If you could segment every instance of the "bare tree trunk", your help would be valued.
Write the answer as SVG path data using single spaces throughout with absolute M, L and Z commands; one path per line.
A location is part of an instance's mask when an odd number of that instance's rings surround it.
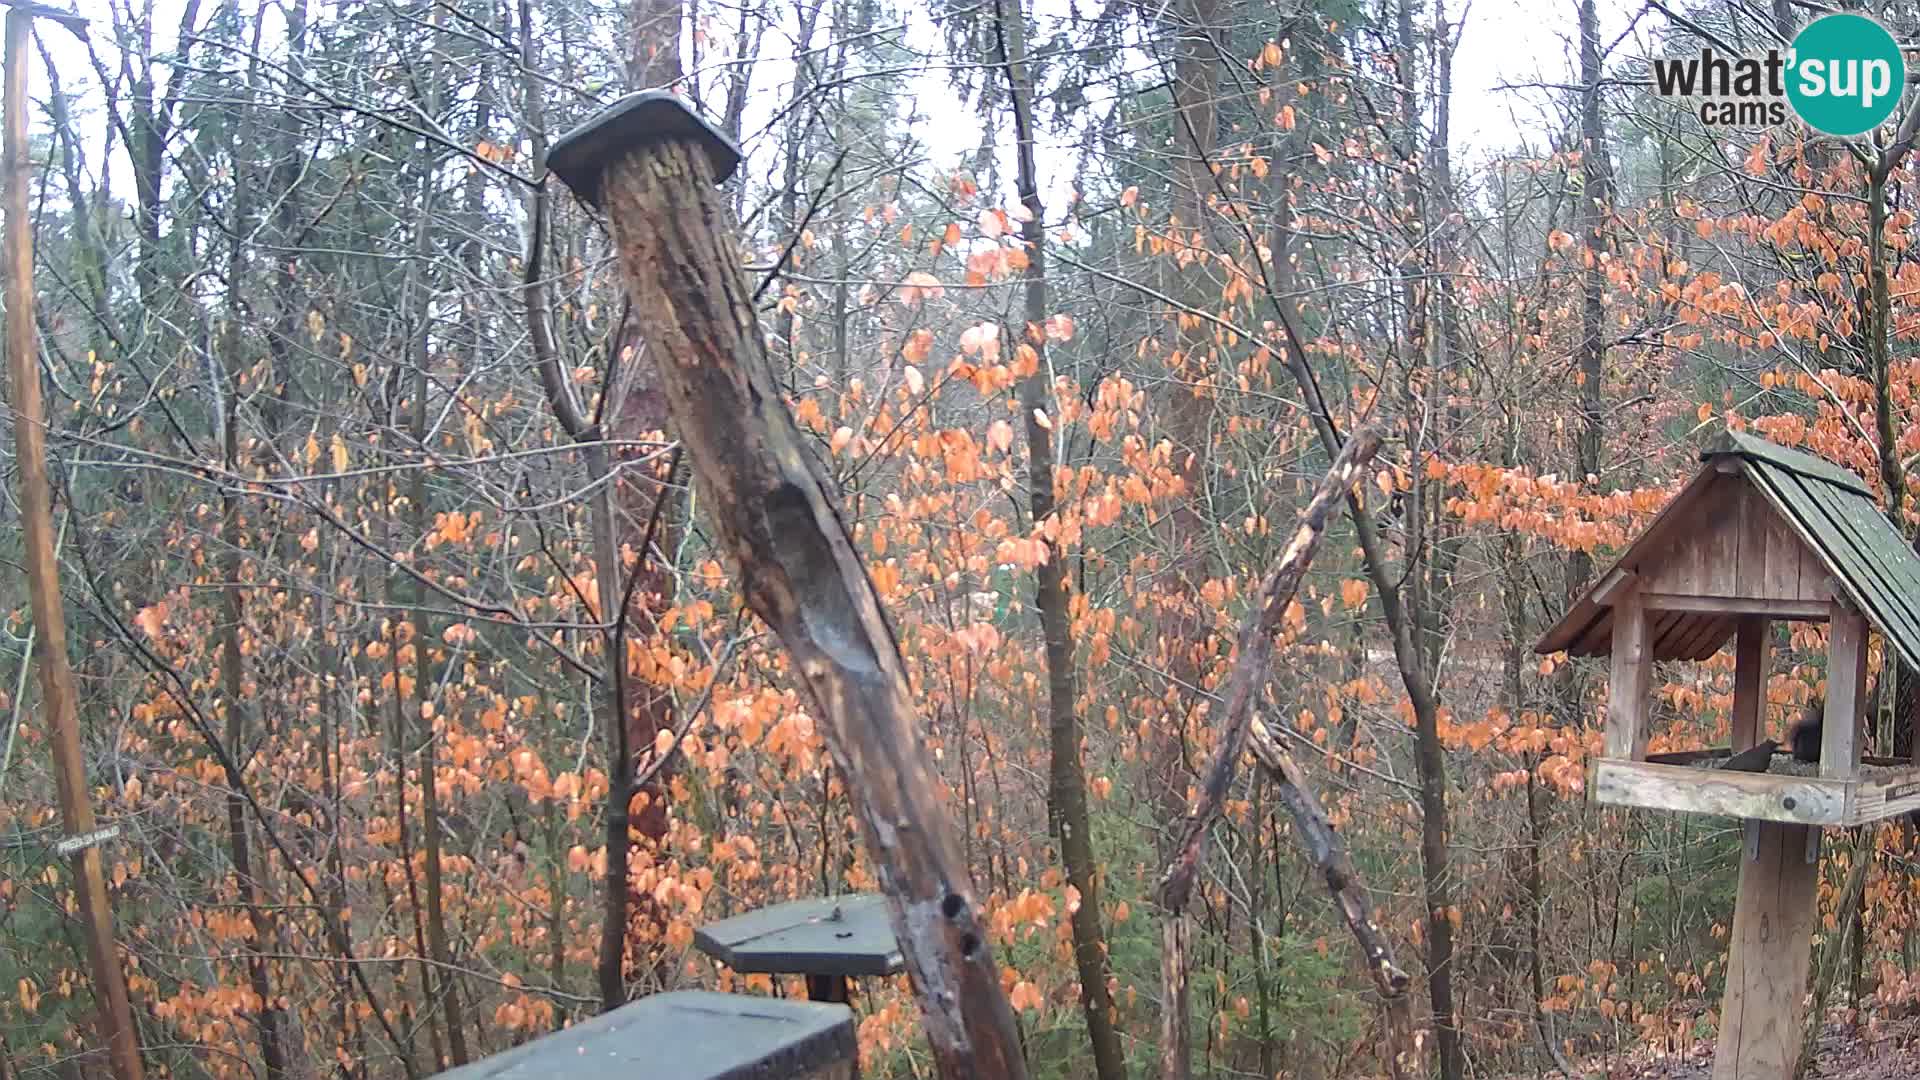
M 634 828 L 656 853 L 668 830 L 664 768 L 639 791 L 635 786 L 635 754 L 672 726 L 671 698 L 663 688 L 632 686 L 624 647 L 636 613 L 646 616 L 645 630 L 651 632 L 671 598 L 673 579 L 653 545 L 671 547 L 666 521 L 673 494 L 670 476 L 654 475 L 616 491 L 612 479 L 613 464 L 605 432 L 630 440 L 667 427 L 669 418 L 654 359 L 625 338 L 625 325 L 612 343 L 600 397 L 601 416 L 589 417 L 561 369 L 543 273 L 550 199 L 544 187 L 533 193 L 523 292 L 538 371 L 550 405 L 563 431 L 583 448 L 592 493 L 589 512 L 600 630 L 607 659 L 602 701 L 609 784 L 605 825 L 606 869 L 602 884 L 603 916 L 597 974 L 602 1010 L 614 1009 L 627 1001 L 628 932 L 635 903 L 629 876 Z M 524 103 L 536 169 L 544 170 L 547 144 L 542 97 L 534 72 L 530 3 L 520 0 Z M 637 540 L 638 563 L 623 586 L 620 573 L 621 501 L 647 506 L 648 529 Z M 632 807 L 636 797 L 645 801 L 636 820 Z M 636 0 L 636 20 L 647 2 Z
M 254 124 L 249 120 L 240 125 L 230 149 L 233 171 L 239 177 L 229 230 L 232 239 L 227 270 L 229 293 L 220 350 L 224 385 L 217 415 L 224 467 L 232 474 L 240 473 L 239 413 L 246 370 L 242 324 L 244 313 L 239 288 L 247 269 L 241 240 L 251 229 L 253 188 L 243 154 L 251 151 Z M 243 795 L 230 790 L 225 798 L 229 839 L 237 886 L 255 931 L 247 958 L 248 983 L 258 1002 L 256 1021 L 266 1077 L 275 1080 L 285 1075 L 284 1014 L 277 1003 L 264 954 L 274 949 L 279 934 L 272 912 L 261 901 Z M 244 770 L 251 753 L 248 745 L 252 704 L 248 690 L 242 639 L 245 614 L 241 597 L 246 541 L 242 533 L 240 495 L 229 486 L 222 491 L 220 520 L 222 595 L 220 667 L 225 710 L 225 741 L 227 752 Z M 250 66 L 247 80 L 250 88 L 255 68 Z
M 1434 682 L 1444 642 L 1439 617 L 1450 601 L 1453 545 L 1445 541 L 1439 503 L 1434 486 L 1421 479 L 1414 484 L 1407 515 L 1409 526 L 1405 621 L 1409 655 L 1399 659 L 1415 714 L 1415 757 L 1422 814 L 1421 845 L 1423 887 L 1426 901 L 1427 980 L 1436 1036 L 1439 1072 L 1443 1080 L 1463 1080 L 1465 1066 L 1453 981 L 1455 920 L 1458 916 L 1452 879 L 1446 754 L 1439 733 L 1439 690 Z M 1409 146 L 1419 146 L 1422 114 L 1416 84 L 1418 49 L 1410 0 L 1400 0 L 1397 11 L 1399 46 L 1396 59 L 1402 115 Z M 1443 325 L 1434 342 L 1427 314 L 1435 290 L 1417 282 L 1405 290 L 1408 320 L 1405 363 L 1409 373 L 1426 362 L 1429 348 L 1447 349 L 1450 327 Z M 1434 227 L 1430 193 L 1415 189 L 1411 211 L 1423 224 L 1429 248 L 1422 253 L 1424 266 L 1438 269 L 1430 241 Z M 1439 447 L 1433 426 L 1417 430 L 1410 421 L 1410 445 L 1416 455 Z M 1410 416 L 1430 418 L 1434 425 L 1446 422 L 1430 401 L 1410 401 Z M 1448 375 L 1439 371 L 1423 381 L 1435 393 Z M 1441 184 L 1449 183 L 1447 154 L 1439 155 Z M 1414 694 L 1410 676 L 1421 684 L 1423 692 Z M 1445 138 L 1444 125 L 1436 124 L 1437 137 Z M 1445 120 L 1445 107 L 1437 111 L 1437 119 Z
M 1579 0 L 1580 70 L 1582 93 L 1580 121 L 1582 190 L 1576 204 L 1575 219 L 1580 225 L 1586 261 L 1581 274 L 1581 311 L 1578 368 L 1580 426 L 1577 436 L 1576 483 L 1595 484 L 1600 478 L 1604 440 L 1604 388 L 1606 355 L 1604 295 L 1606 269 L 1601 260 L 1608 246 L 1607 229 L 1610 217 L 1612 176 L 1603 121 L 1600 81 L 1604 75 L 1595 0 Z M 1569 598 L 1584 590 L 1594 570 L 1590 554 L 1577 548 L 1570 554 L 1566 569 L 1566 588 Z
M 1107 945 L 1101 923 L 1101 882 L 1091 834 L 1066 572 L 1066 560 L 1058 545 L 1048 540 L 1049 556 L 1035 569 L 1036 605 L 1044 639 L 1049 701 L 1049 816 L 1071 887 L 1078 892 L 1079 904 L 1069 913 L 1082 1008 L 1099 1080 L 1123 1080 L 1127 1073 L 1110 989 Z M 1015 337 L 1016 369 L 1030 368 L 1018 390 L 1027 435 L 1030 525 L 1036 532 L 1055 516 L 1054 424 L 1051 420 L 1051 371 L 1046 353 L 1047 293 L 1044 208 L 1039 195 L 1034 150 L 1036 131 L 1026 47 L 1025 15 L 1017 0 L 996 0 L 996 20 L 1009 86 L 1017 144 L 1019 196 L 1028 216 L 1021 227 L 1030 260 L 1024 273 L 1025 329 Z
M 77 690 L 70 658 L 52 511 L 52 489 L 46 443 L 49 420 L 45 405 L 35 321 L 34 242 L 29 197 L 33 166 L 28 143 L 28 45 L 33 16 L 27 7 L 14 7 L 7 13 L 4 82 L 4 173 L 6 344 L 12 434 L 16 449 L 20 521 L 29 600 L 37 642 L 36 659 L 62 826 L 69 837 L 90 834 L 96 826 L 80 735 Z M 110 1071 L 117 1080 L 141 1080 L 143 1069 L 137 1032 L 118 953 L 98 842 L 74 849 L 69 860 L 96 1005 L 101 1015 L 100 1035 L 107 1044 Z M 0 1058 L 7 1058 L 9 1050 L 0 1045 Z

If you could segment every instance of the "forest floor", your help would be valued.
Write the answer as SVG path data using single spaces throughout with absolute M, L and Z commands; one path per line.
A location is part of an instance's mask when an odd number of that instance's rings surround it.
M 1920 1076 L 1920 1019 L 1906 1019 L 1894 1023 L 1859 1027 L 1848 1023 L 1830 1022 L 1823 1033 L 1809 1077 L 1824 1080 L 1903 1080 Z M 1576 1069 L 1579 1077 L 1612 1080 L 1712 1080 L 1714 1041 L 1706 1038 L 1679 1052 L 1649 1054 L 1625 1060 L 1615 1057 L 1582 1062 Z

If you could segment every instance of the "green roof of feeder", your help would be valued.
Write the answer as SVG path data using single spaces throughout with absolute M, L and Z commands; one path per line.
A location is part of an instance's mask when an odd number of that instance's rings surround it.
M 1648 573 L 1682 547 L 1717 482 L 1730 472 L 1741 476 L 1823 565 L 1835 588 L 1857 607 L 1909 664 L 1920 668 L 1920 558 L 1878 507 L 1869 486 L 1857 475 L 1821 458 L 1742 433 L 1732 432 L 1700 455 L 1707 467 L 1659 513 L 1608 572 L 1600 576 L 1534 647 L 1538 653 L 1568 652 L 1578 656 L 1605 655 L 1611 648 L 1612 608 L 1595 600 L 1598 593 L 1622 573 Z M 1738 612 L 1670 612 L 1653 631 L 1655 659 L 1704 659 L 1718 652 L 1735 630 Z

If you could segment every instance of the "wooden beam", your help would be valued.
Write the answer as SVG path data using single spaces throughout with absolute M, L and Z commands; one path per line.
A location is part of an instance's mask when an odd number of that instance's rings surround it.
M 1615 607 L 1609 705 L 1605 736 L 1605 755 L 1610 758 L 1640 761 L 1645 757 L 1652 657 L 1647 614 L 1635 594 L 1631 594 Z
M 1820 774 L 1824 777 L 1850 778 L 1857 775 L 1861 749 L 1861 724 L 1865 694 L 1867 655 L 1867 624 L 1863 615 L 1849 605 L 1835 601 L 1829 631 L 1828 682 L 1821 736 Z
M 1891 775 L 1883 775 L 1871 780 L 1862 780 L 1854 790 L 1849 805 L 1848 824 L 1866 824 L 1904 815 L 1920 808 L 1920 767 L 1906 767 Z M 1872 759 L 1881 763 L 1889 759 Z
M 1767 773 L 1754 773 L 1606 758 L 1595 764 L 1594 798 L 1606 804 L 1803 824 L 1838 825 L 1847 823 L 1852 794 L 1859 781 L 1836 780 Z
M 1643 607 L 1653 611 L 1676 611 L 1694 613 L 1738 615 L 1760 615 L 1787 620 L 1821 622 L 1829 618 L 1833 606 L 1827 601 L 1817 601 L 1720 596 L 1706 596 L 1643 592 L 1638 594 Z
M 1731 725 L 1731 746 L 1735 752 L 1752 747 L 1760 741 L 1765 728 L 1764 720 L 1768 662 L 1768 620 L 1762 616 L 1748 615 L 1740 619 L 1736 635 L 1736 664 Z
M 1609 606 L 1616 604 L 1632 586 L 1636 579 L 1634 570 L 1616 566 L 1603 577 L 1593 590 L 1593 602 L 1598 605 Z
M 1791 1080 L 1801 1045 L 1818 869 L 1806 859 L 1810 827 L 1769 821 L 1758 823 L 1757 858 L 1742 860 L 1713 1080 Z

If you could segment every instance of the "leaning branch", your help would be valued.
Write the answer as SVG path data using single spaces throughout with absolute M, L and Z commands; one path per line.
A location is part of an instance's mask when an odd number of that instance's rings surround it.
M 1367 426 L 1349 438 L 1303 512 L 1291 543 L 1260 585 L 1257 604 L 1243 618 L 1234 666 L 1229 673 L 1223 708 L 1225 731 L 1204 777 L 1199 797 L 1186 817 L 1180 839 L 1156 889 L 1155 898 L 1163 913 L 1162 967 L 1163 997 L 1161 1052 L 1164 1072 L 1173 1075 L 1172 1064 L 1186 1060 L 1190 1039 L 1185 1006 L 1189 930 L 1186 913 L 1210 827 L 1218 816 L 1250 734 L 1256 756 L 1274 779 L 1315 866 L 1325 874 L 1329 888 L 1367 958 L 1369 971 L 1384 997 L 1403 995 L 1410 978 L 1393 963 L 1390 945 L 1371 917 L 1370 903 L 1339 838 L 1299 768 L 1266 725 L 1253 716 L 1253 699 L 1271 677 L 1274 641 L 1337 506 L 1380 447 L 1380 430 Z

